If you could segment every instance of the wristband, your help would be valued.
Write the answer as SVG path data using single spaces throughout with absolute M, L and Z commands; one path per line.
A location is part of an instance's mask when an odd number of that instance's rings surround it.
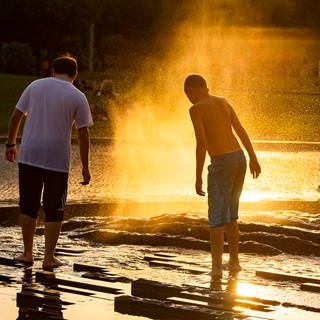
M 6 143 L 5 145 L 7 148 L 14 147 L 17 145 L 13 143 L 14 144 Z

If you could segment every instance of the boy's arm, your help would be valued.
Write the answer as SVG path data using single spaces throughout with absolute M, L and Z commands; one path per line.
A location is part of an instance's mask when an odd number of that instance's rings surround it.
M 253 176 L 253 178 L 258 178 L 261 172 L 261 168 L 258 161 L 252 145 L 249 137 L 246 131 L 241 124 L 235 112 L 231 106 L 230 105 L 231 115 L 231 119 L 232 125 L 236 133 L 240 139 L 243 145 L 247 151 L 250 159 L 249 165 L 250 171 Z
M 89 154 L 90 142 L 89 131 L 87 127 L 83 127 L 78 129 L 77 128 L 77 132 L 79 145 L 80 156 L 82 165 L 82 170 L 83 180 L 82 184 L 85 185 L 89 184 L 91 177 L 89 169 Z
M 193 106 L 190 110 L 190 115 L 193 125 L 195 133 L 196 139 L 196 181 L 195 185 L 196 191 L 197 194 L 203 196 L 205 195 L 205 193 L 202 189 L 202 176 L 203 168 L 205 160 L 206 152 L 206 140 L 202 121 L 200 116 L 196 109 Z
M 24 116 L 24 113 L 17 109 L 16 108 L 13 112 L 9 121 L 8 130 L 8 137 L 7 144 L 11 144 L 14 146 L 6 147 L 6 159 L 11 162 L 15 162 L 16 160 L 17 154 L 17 150 L 15 145 L 16 143 L 16 139 L 18 134 L 21 121 Z

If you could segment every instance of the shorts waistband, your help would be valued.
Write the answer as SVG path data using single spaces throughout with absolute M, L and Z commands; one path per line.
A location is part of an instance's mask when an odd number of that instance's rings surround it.
M 213 162 L 222 160 L 234 157 L 235 156 L 242 154 L 244 154 L 242 149 L 240 149 L 235 151 L 234 151 L 220 155 L 211 157 L 211 163 L 213 163 Z

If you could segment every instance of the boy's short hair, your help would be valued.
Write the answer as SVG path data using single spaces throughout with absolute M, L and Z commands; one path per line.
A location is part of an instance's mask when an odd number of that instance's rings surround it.
M 59 74 L 66 74 L 71 78 L 77 75 L 78 69 L 78 65 L 76 59 L 70 56 L 62 56 L 55 59 L 52 64 L 52 68 L 54 71 L 55 72 Z
M 199 75 L 195 74 L 191 74 L 193 75 L 189 75 L 185 80 L 184 84 L 184 88 L 185 92 L 187 88 L 194 88 L 198 89 L 199 88 L 203 88 L 203 89 L 207 88 L 207 84 L 205 79 Z

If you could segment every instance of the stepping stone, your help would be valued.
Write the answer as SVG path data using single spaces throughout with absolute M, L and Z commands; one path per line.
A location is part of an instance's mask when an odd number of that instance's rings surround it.
M 45 319 L 52 320 L 62 320 L 66 319 L 64 317 L 63 319 L 62 312 L 58 312 L 59 314 L 57 315 L 53 313 L 41 310 L 41 311 L 36 309 L 30 308 L 24 308 L 21 310 L 19 310 L 19 315 L 18 319 L 26 319 L 41 320 Z
M 61 285 L 73 288 L 71 289 L 78 288 L 85 289 L 100 292 L 113 294 L 118 295 L 116 294 L 121 294 L 124 292 L 120 289 L 116 288 L 97 284 L 97 282 L 89 279 L 86 280 L 86 282 L 81 282 L 81 280 L 74 277 L 64 277 L 60 275 L 58 277 L 54 272 L 49 272 L 43 271 L 45 272 L 36 272 L 36 281 L 40 282 L 47 285 L 54 287 Z
M 213 309 L 206 305 L 185 303 L 185 301 L 178 301 L 162 300 L 123 295 L 115 298 L 115 311 L 126 314 L 148 317 L 153 319 L 162 320 L 174 319 L 175 320 L 224 320 L 237 319 L 256 320 L 267 319 L 271 320 L 270 318 L 257 316 L 245 315 L 240 313 Z
M 299 276 L 294 275 L 286 273 L 281 273 L 265 271 L 257 270 L 256 273 L 256 275 L 264 278 L 278 281 L 292 281 L 301 283 L 305 282 L 310 283 L 320 284 L 320 278 L 316 278 Z
M 36 307 L 40 307 L 44 305 L 49 305 L 53 308 L 58 309 L 62 309 L 63 304 L 64 305 L 69 305 L 74 303 L 70 302 L 64 301 L 59 298 L 60 297 L 50 295 L 44 296 L 40 295 L 40 294 L 28 291 L 24 291 L 22 292 L 18 292 L 17 295 L 17 306 L 20 307 L 29 307 L 33 308 Z
M 0 257 L 0 264 L 2 265 L 14 267 L 21 268 L 28 266 L 29 265 L 22 262 L 17 261 L 12 258 L 2 257 Z
M 94 272 L 109 273 L 107 274 L 112 275 L 112 273 L 108 272 L 108 271 L 105 267 L 99 266 L 89 265 L 77 263 L 74 263 L 73 268 L 74 271 L 83 271 Z
M 174 255 L 165 253 L 158 252 L 155 252 L 154 255 L 157 256 L 168 258 L 175 258 L 178 256 Z
M 150 281 L 142 279 L 140 279 L 132 282 L 132 295 L 138 296 L 144 298 L 167 299 L 173 299 L 180 298 L 187 299 L 189 302 L 193 300 L 193 303 L 204 302 L 208 303 L 215 304 L 215 308 L 226 310 L 231 310 L 234 306 L 238 306 L 243 308 L 266 312 L 271 311 L 270 306 L 259 302 L 248 301 L 243 299 L 239 299 L 238 297 L 219 293 L 213 291 L 209 294 L 191 293 L 184 288 L 180 286 L 176 286 L 166 285 L 154 281 Z
M 9 282 L 7 283 L 14 282 L 13 277 L 5 275 L 1 275 L 0 273 L 0 281 Z
M 301 290 L 315 292 L 319 292 L 320 294 L 320 285 L 315 284 L 311 283 L 302 283 L 300 287 Z
M 193 274 L 204 274 L 208 272 L 207 270 L 195 269 L 190 269 L 180 264 L 178 264 L 174 262 L 165 262 L 156 260 L 152 260 L 148 262 L 151 267 L 153 266 L 156 267 L 162 267 L 171 269 L 175 269 Z
M 124 282 L 128 283 L 132 281 L 132 280 L 126 277 L 115 276 L 111 276 L 107 274 L 95 272 L 88 272 L 84 274 L 83 273 L 82 277 L 90 279 L 92 279 L 109 282 Z
M 135 296 L 149 298 L 165 299 L 171 296 L 175 296 L 179 294 L 182 290 L 182 287 L 173 285 L 165 285 L 159 282 L 143 279 L 140 279 L 133 281 L 131 285 L 131 294 Z
M 177 264 L 178 263 L 172 262 L 166 261 L 166 262 L 159 260 L 151 260 L 150 262 L 149 260 L 149 265 L 152 266 L 159 267 L 163 267 L 173 269 L 177 269 L 181 268 L 181 265 Z
M 57 290 L 45 288 L 45 289 L 42 287 L 33 285 L 31 286 L 25 286 L 23 289 L 24 292 L 29 292 L 38 293 L 43 295 L 60 296 L 61 294 L 61 292 Z
M 61 247 L 57 247 L 55 250 L 55 252 L 62 252 L 66 253 L 81 254 L 86 252 L 89 250 L 83 249 L 69 248 Z
M 184 260 L 177 260 L 173 258 L 163 257 L 164 258 L 154 255 L 156 256 L 144 256 L 144 260 L 149 262 L 152 261 L 160 261 L 178 263 L 183 263 L 193 265 L 199 265 L 199 264 L 192 261 Z
M 149 317 L 153 319 L 165 320 L 169 319 L 182 320 L 225 320 L 230 319 L 230 315 L 228 315 L 222 311 L 218 311 L 203 307 L 195 306 L 190 307 L 190 306 L 167 301 L 123 295 L 115 298 L 114 310 L 121 313 L 139 316 Z
M 61 252 L 59 251 L 54 253 L 56 254 L 54 255 L 59 256 L 74 257 L 79 257 L 80 255 L 79 253 L 75 253 Z
M 53 295 L 60 296 L 62 292 L 81 295 L 86 296 L 90 296 L 94 295 L 94 293 L 86 291 L 80 290 L 72 289 L 69 287 L 65 287 L 60 285 L 58 288 L 58 290 L 45 288 L 47 289 L 45 289 L 32 286 L 34 287 L 27 287 L 23 290 L 33 292 L 45 295 Z
M 228 292 L 223 291 L 217 292 L 215 289 L 214 291 L 207 287 L 196 285 L 198 286 L 196 286 L 189 284 L 183 284 L 184 290 L 187 292 L 204 296 L 209 295 L 211 298 L 216 292 L 216 294 L 224 299 L 235 299 L 235 298 L 240 300 L 251 301 L 267 305 L 274 306 L 278 306 L 282 303 L 281 302 L 273 300 L 260 298 L 259 297 L 251 296 L 247 296 L 239 295 Z M 226 285 L 229 283 L 225 280 L 222 280 L 221 283 L 222 285 Z
M 224 310 L 229 310 L 235 307 L 239 307 L 254 310 L 266 312 L 271 311 L 270 306 L 262 303 L 258 303 L 251 301 L 246 300 L 248 299 L 241 299 L 237 296 L 232 297 L 229 295 L 219 294 L 215 296 L 211 294 L 209 295 L 193 294 L 187 291 L 183 291 L 179 293 L 179 297 L 187 299 L 191 301 L 204 302 L 221 305 Z

